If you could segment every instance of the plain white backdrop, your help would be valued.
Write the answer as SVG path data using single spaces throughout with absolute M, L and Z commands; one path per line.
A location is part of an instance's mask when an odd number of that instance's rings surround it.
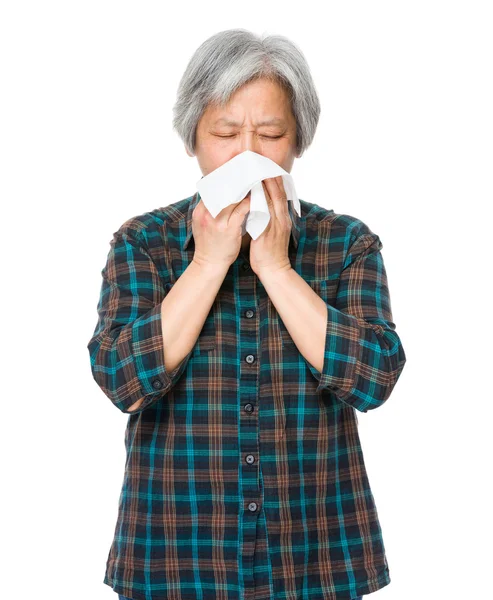
M 127 417 L 114 407 L 92 379 L 87 344 L 96 324 L 101 275 L 113 234 L 126 219 L 193 195 L 201 175 L 196 159 L 188 156 L 170 121 L 178 82 L 194 50 L 211 34 L 234 27 L 289 36 L 306 55 L 321 100 L 322 112 L 315 140 L 291 171 L 300 198 L 362 219 L 382 240 L 394 318 L 408 361 L 390 399 L 380 408 L 358 416 L 365 460 L 382 527 L 392 582 L 370 597 L 383 600 L 493 599 L 491 580 L 492 548 L 492 362 L 491 289 L 493 126 L 493 24 L 491 2 L 415 0 L 411 2 L 232 2 L 184 3 L 108 1 L 28 2 L 3 2 L 0 9 L 0 191 L 2 202 L 2 431 L 1 438 L 2 598 L 11 599 L 116 600 L 117 596 L 103 581 L 106 560 L 112 539 L 125 460 L 124 433 Z

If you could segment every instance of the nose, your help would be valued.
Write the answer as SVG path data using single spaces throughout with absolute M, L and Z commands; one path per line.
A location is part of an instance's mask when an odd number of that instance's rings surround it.
M 242 131 L 239 136 L 240 140 L 240 152 L 243 152 L 247 150 L 258 153 L 258 154 L 262 154 L 261 147 L 258 137 L 253 131 Z

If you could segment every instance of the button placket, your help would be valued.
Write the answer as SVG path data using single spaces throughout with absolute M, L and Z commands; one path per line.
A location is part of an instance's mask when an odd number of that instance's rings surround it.
M 258 335 L 254 321 L 242 321 L 241 332 L 240 359 L 247 364 L 240 367 L 239 398 L 244 411 L 239 420 L 239 428 L 240 459 L 243 463 L 240 467 L 242 475 L 241 485 L 243 496 L 249 501 L 244 506 L 253 519 L 246 519 L 243 535 L 243 546 L 241 550 L 243 558 L 243 569 L 249 572 L 251 582 L 253 577 L 252 569 L 256 538 L 256 513 L 260 505 L 253 499 L 261 497 L 261 492 L 259 480 L 259 469 L 255 468 L 258 460 L 258 445 L 255 440 L 258 433 L 258 415 L 254 414 L 254 403 L 257 398 L 256 392 L 241 391 L 251 389 L 257 380 L 257 351 Z M 257 315 L 256 302 L 256 287 L 258 283 L 253 276 L 251 267 L 244 255 L 243 262 L 239 266 L 239 271 L 242 276 L 240 285 L 243 295 L 240 299 L 240 313 L 241 317 L 248 320 L 255 319 Z

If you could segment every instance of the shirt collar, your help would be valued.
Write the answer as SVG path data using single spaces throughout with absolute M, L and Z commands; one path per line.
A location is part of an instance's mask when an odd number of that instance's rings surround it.
M 190 241 L 193 237 L 192 228 L 192 214 L 194 209 L 200 200 L 200 194 L 198 191 L 192 196 L 186 216 L 186 222 L 187 234 L 182 247 L 186 251 Z M 292 201 L 288 201 L 288 208 L 292 223 L 291 234 L 290 238 L 291 238 L 295 248 L 297 248 L 300 234 L 300 218 L 295 209 Z

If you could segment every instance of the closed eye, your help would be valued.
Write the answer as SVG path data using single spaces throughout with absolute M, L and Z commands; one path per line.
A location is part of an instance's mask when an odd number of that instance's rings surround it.
M 259 136 L 268 139 L 279 139 L 284 136 L 280 135 L 278 136 Z M 216 137 L 224 138 L 228 138 L 235 137 L 234 133 L 233 135 L 217 135 Z

